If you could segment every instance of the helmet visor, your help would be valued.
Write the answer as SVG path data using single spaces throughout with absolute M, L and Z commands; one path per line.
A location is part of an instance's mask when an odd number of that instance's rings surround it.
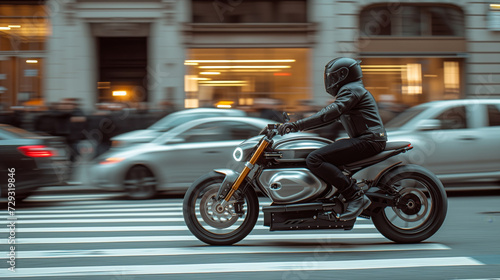
M 348 73 L 348 68 L 344 67 L 341 68 L 333 72 L 327 73 L 325 73 L 324 78 L 326 91 L 330 93 L 330 90 L 334 88 L 343 80 L 347 77 Z

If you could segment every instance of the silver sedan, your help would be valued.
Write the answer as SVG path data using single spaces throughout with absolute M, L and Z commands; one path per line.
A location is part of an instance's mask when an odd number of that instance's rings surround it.
M 184 192 L 196 178 L 216 168 L 230 168 L 234 163 L 232 156 L 233 150 L 243 141 L 258 134 L 267 124 L 276 122 L 269 120 L 246 117 L 214 117 L 189 121 L 170 130 L 149 143 L 143 143 L 121 148 L 114 148 L 99 157 L 92 167 L 92 179 L 97 187 L 112 190 L 126 192 L 132 199 L 145 199 L 153 197 L 157 191 Z
M 389 141 L 410 141 L 415 148 L 405 154 L 393 158 L 368 169 L 364 172 L 376 173 L 383 168 L 396 161 L 400 160 L 421 165 L 427 168 L 437 175 L 443 183 L 451 187 L 460 183 L 481 182 L 500 182 L 500 99 L 465 99 L 461 100 L 432 101 L 410 108 L 386 124 Z

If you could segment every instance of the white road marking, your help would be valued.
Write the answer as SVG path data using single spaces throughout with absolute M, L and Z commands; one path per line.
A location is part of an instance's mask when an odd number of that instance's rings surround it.
M 182 211 L 183 203 L 181 202 L 171 202 L 153 203 L 159 200 L 152 200 L 139 203 L 129 204 L 133 202 L 129 200 L 108 200 L 104 202 L 102 201 L 70 201 L 66 202 L 62 201 L 62 203 L 54 206 L 30 207 L 30 209 L 34 211 L 38 209 L 48 210 L 55 209 L 59 210 L 62 209 L 84 209 L 89 208 L 97 210 L 99 209 L 116 208 L 130 208 L 153 207 L 179 207 Z M 269 206 L 270 202 L 261 202 L 258 204 L 262 207 L 263 206 Z M 16 211 L 23 211 L 23 209 L 19 209 Z M 60 205 L 62 204 L 68 204 L 66 205 Z
M 98 237 L 61 237 L 39 238 L 16 238 L 16 244 L 65 244 L 88 243 L 107 243 L 130 242 L 167 242 L 188 241 L 199 240 L 195 237 L 190 235 L 179 235 L 175 236 L 120 236 Z M 338 233 L 336 234 L 279 234 L 257 235 L 248 235 L 244 240 L 296 240 L 305 239 L 302 241 L 310 241 L 330 239 L 384 239 L 385 237 L 378 233 Z M 8 239 L 0 239 L 0 244 L 7 244 Z
M 184 218 L 179 217 L 177 218 L 127 218 L 93 219 L 46 219 L 26 220 L 18 219 L 16 224 L 53 224 L 84 223 L 94 223 L 92 224 L 101 223 L 123 223 L 146 222 L 158 222 L 162 223 L 171 222 L 184 222 Z M 0 220 L 0 224 L 8 224 L 11 222 L 8 220 Z M 263 222 L 263 219 L 258 219 L 258 222 Z
M 272 254 L 295 253 L 315 253 L 313 254 L 326 253 L 359 252 L 409 251 L 438 250 L 449 250 L 452 248 L 439 244 L 425 243 L 419 244 L 393 244 L 369 245 L 337 247 L 331 246 L 303 248 L 263 246 L 255 246 L 235 245 L 228 247 L 209 246 L 199 247 L 177 248 L 151 248 L 129 249 L 106 249 L 84 250 L 62 250 L 40 251 L 21 251 L 17 253 L 17 259 L 40 258 L 72 258 L 95 257 L 117 257 L 140 256 L 174 256 L 197 255 L 241 254 Z
M 100 217 L 140 217 L 163 216 L 175 216 L 182 217 L 184 213 L 180 212 L 168 212 L 164 211 L 162 212 L 158 212 L 136 213 L 132 212 L 122 213 L 102 213 L 72 214 L 48 214 L 40 215 L 18 214 L 14 215 L 20 220 L 38 218 L 42 218 L 46 219 L 51 218 L 77 218 Z M 6 219 L 10 216 L 5 215 L 0 217 L 0 219 Z
M 369 269 L 404 268 L 458 266 L 479 266 L 484 264 L 472 258 L 466 257 L 444 257 L 442 258 L 423 258 L 360 260 L 336 261 L 305 261 L 283 262 L 223 263 L 191 264 L 157 265 L 129 265 L 107 266 L 88 266 L 66 267 L 16 268 L 16 273 L 4 273 L 0 275 L 0 278 L 7 278 L 49 276 L 55 277 L 76 276 L 116 275 L 117 272 L 123 275 L 143 275 L 166 274 L 189 274 L 216 273 L 261 272 L 286 271 L 290 272 L 293 277 L 293 272 L 308 271 L 325 271 L 346 270 Z
M 69 209 L 63 210 L 25 210 L 21 209 L 16 211 L 16 215 L 33 214 L 51 214 L 64 213 L 62 214 L 69 213 L 91 213 L 95 212 L 99 213 L 108 212 L 136 212 L 159 211 L 178 211 L 182 212 L 182 207 L 165 207 L 151 208 L 143 207 L 138 209 L 123 208 L 101 209 L 83 209 L 79 208 L 78 210 L 73 210 Z M 123 206 L 128 206 L 127 204 Z
M 41 228 L 43 227 L 28 228 L 24 227 L 16 228 L 16 232 L 27 233 L 43 233 L 66 232 L 120 232 L 143 231 L 147 232 L 156 231 L 188 231 L 187 226 L 181 226 L 127 226 L 105 227 L 53 227 Z M 356 224 L 353 229 L 371 229 L 376 228 L 371 224 Z M 253 229 L 260 230 L 269 230 L 269 227 L 260 225 L 256 225 Z M 11 230 L 8 228 L 0 228 L 0 233 L 6 233 Z

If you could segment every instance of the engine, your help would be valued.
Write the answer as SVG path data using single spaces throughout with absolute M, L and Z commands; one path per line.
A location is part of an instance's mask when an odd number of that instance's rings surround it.
M 284 168 L 282 169 L 265 169 L 261 174 L 259 178 L 259 182 L 266 191 L 274 203 L 280 204 L 300 202 L 315 198 L 322 194 L 327 188 L 327 184 L 315 176 L 306 168 Z

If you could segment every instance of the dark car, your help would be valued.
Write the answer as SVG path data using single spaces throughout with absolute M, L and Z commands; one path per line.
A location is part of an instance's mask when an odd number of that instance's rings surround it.
M 19 128 L 10 125 L 0 124 L 0 196 L 3 198 L 9 197 L 14 197 L 15 201 L 19 201 L 29 196 L 33 191 L 42 186 L 55 185 L 59 185 L 67 180 L 69 176 L 69 153 L 67 147 L 62 138 L 58 137 L 35 134 Z

